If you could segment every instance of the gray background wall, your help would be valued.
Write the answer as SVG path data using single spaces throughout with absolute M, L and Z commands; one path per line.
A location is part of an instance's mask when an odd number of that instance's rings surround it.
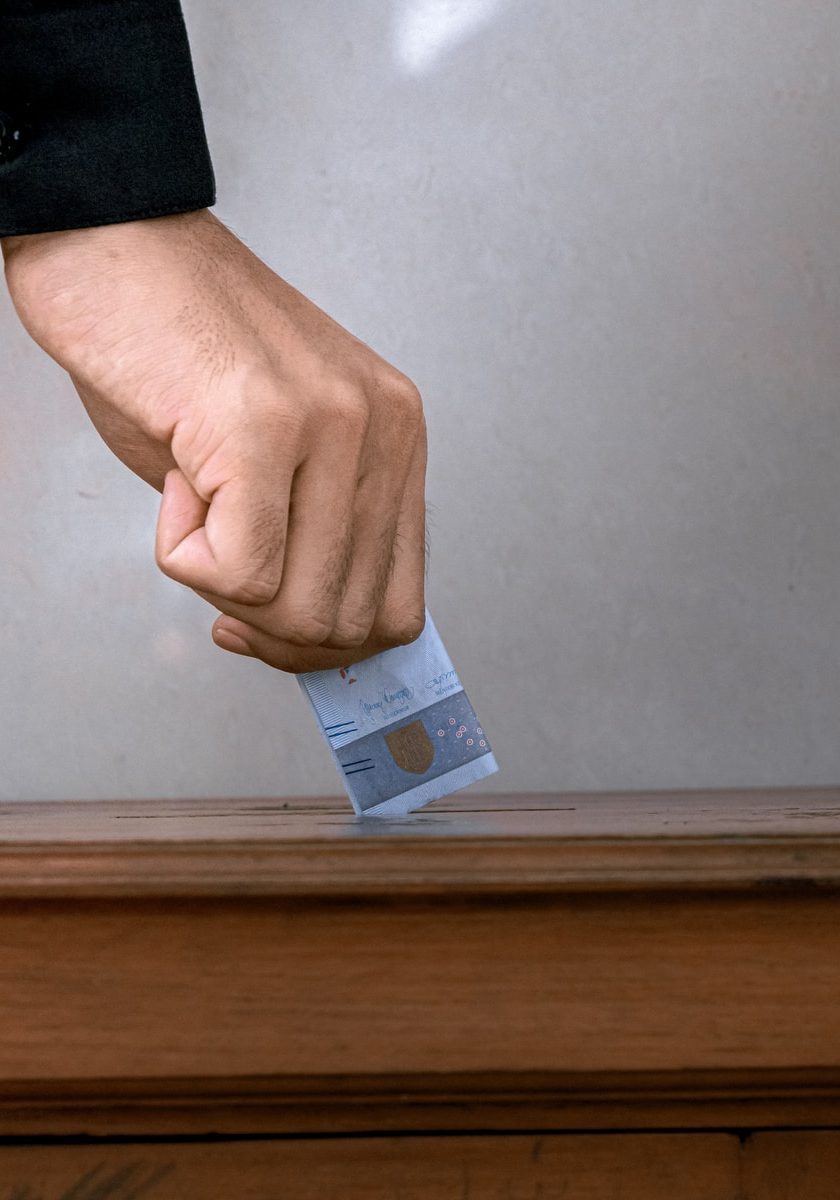
M 417 380 L 427 400 L 431 439 L 429 497 L 434 506 L 429 604 L 503 764 L 495 790 L 653 788 L 836 782 L 840 773 L 840 233 L 839 6 L 832 0 L 703 0 L 690 4 L 645 0 L 188 0 L 186 10 L 220 189 L 219 215 L 277 270 Z M 210 609 L 156 572 L 151 551 L 157 497 L 109 456 L 89 427 L 69 384 L 17 327 L 2 296 L 0 515 L 2 675 L 0 679 L 0 799 L 339 792 L 339 784 L 293 678 L 218 651 L 209 640 Z

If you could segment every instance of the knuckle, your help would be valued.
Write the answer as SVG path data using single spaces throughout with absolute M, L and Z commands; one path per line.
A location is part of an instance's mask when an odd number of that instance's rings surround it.
M 179 569 L 176 563 L 172 562 L 168 554 L 164 553 L 158 549 L 155 552 L 155 561 L 158 568 L 166 577 L 171 579 L 176 582 L 189 585 L 190 581 L 185 576 L 185 572 Z
M 296 646 L 315 646 L 319 645 L 328 638 L 332 630 L 332 622 L 325 618 L 310 611 L 297 611 L 293 610 L 284 614 L 283 622 L 284 636 L 285 640 Z
M 271 581 L 264 579 L 242 578 L 244 579 L 231 579 L 221 582 L 216 590 L 217 594 L 224 599 L 248 606 L 261 606 L 271 602 L 276 592 L 276 585 Z
M 392 645 L 404 645 L 416 641 L 422 633 L 425 627 L 425 613 L 405 612 L 391 616 L 384 616 L 377 624 L 377 633 L 382 640 Z
M 265 580 L 265 587 L 271 587 L 273 596 L 279 586 L 282 561 L 286 546 L 287 518 L 286 512 L 277 507 L 271 498 L 253 506 L 242 534 L 245 561 L 242 565 L 245 569 L 241 573 L 247 583 L 255 582 L 259 585 Z
M 177 546 L 166 551 L 156 547 L 155 552 L 155 559 L 158 569 L 167 577 L 178 583 L 190 587 L 196 586 L 197 580 L 189 562 L 182 561 L 178 554 L 179 547 Z
M 266 458 L 276 462 L 278 455 L 283 459 L 288 458 L 290 449 L 297 445 L 302 435 L 304 424 L 303 413 L 288 403 L 283 394 L 278 395 L 275 385 L 275 394 L 266 400 L 256 409 L 245 401 L 237 415 L 238 427 L 250 435 L 248 451 L 253 454 L 261 453 Z
M 230 602 L 252 607 L 262 606 L 270 602 L 276 593 L 277 585 L 269 579 L 228 573 L 212 577 L 188 564 L 179 563 L 173 555 L 156 551 L 155 558 L 158 569 L 167 577 L 184 586 L 209 591 L 219 598 Z
M 395 370 L 387 378 L 382 389 L 387 397 L 391 408 L 395 415 L 408 425 L 418 427 L 423 419 L 423 403 L 420 391 L 410 378 Z
M 370 408 L 364 393 L 360 390 L 349 389 L 345 388 L 332 394 L 330 407 L 333 418 L 339 421 L 349 436 L 364 439 L 370 423 Z
M 340 621 L 336 626 L 329 638 L 329 646 L 339 649 L 351 649 L 360 647 L 368 640 L 373 621 L 365 622 Z

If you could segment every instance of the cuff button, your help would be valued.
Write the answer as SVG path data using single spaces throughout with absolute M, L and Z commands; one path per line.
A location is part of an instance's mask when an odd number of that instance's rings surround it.
M 22 149 L 25 141 L 22 125 L 6 112 L 0 110 L 0 164 L 7 163 L 16 158 Z

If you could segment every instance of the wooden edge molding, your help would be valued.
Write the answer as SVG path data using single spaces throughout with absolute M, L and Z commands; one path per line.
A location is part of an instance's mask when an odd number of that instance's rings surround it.
M 479 1131 L 700 1128 L 748 1129 L 840 1125 L 840 1073 L 802 1069 L 743 1072 L 698 1071 L 543 1077 L 531 1075 L 332 1078 L 169 1079 L 38 1082 L 0 1086 L 0 1139 L 30 1136 L 175 1136 L 234 1135 L 438 1131 Z
M 805 891 L 840 889 L 840 836 L 767 837 L 580 838 L 482 838 L 321 841 L 292 840 L 120 843 L 0 844 L 0 899 L 201 896 L 314 896 L 468 894 L 516 894 L 669 889 Z

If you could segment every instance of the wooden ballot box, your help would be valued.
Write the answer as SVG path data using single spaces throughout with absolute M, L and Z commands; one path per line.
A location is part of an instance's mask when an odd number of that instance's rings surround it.
M 613 794 L 457 795 L 401 820 L 357 819 L 342 799 L 7 804 L 0 809 L 0 1200 L 576 1200 L 836 1200 L 840 1195 L 840 789 Z

